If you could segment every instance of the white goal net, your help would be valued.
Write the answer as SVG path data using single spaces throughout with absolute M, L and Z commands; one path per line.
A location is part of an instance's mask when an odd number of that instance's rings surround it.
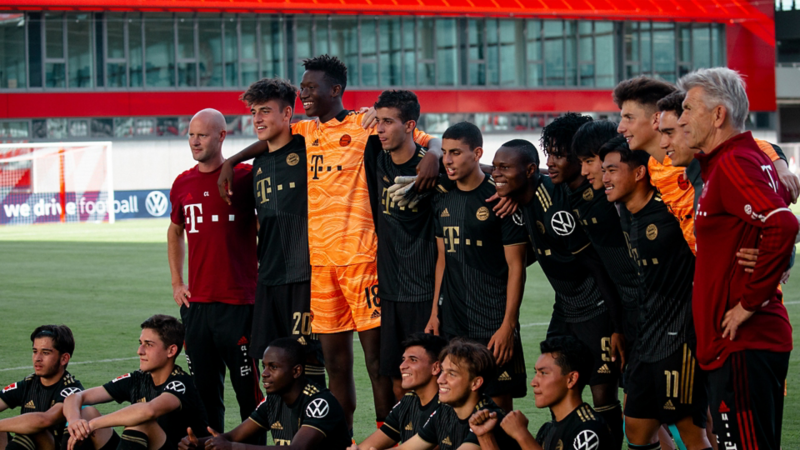
M 114 222 L 114 196 L 112 170 L 112 142 L 68 142 L 64 143 L 32 143 L 0 144 L 0 225 L 15 225 L 57 222 Z

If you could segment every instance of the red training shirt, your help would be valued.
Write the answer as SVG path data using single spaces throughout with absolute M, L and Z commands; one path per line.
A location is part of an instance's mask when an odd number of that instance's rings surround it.
M 189 255 L 188 288 L 191 293 L 190 302 L 206 303 L 215 302 L 238 305 L 254 303 L 257 275 L 256 230 L 256 220 L 254 199 L 252 195 L 231 196 L 232 206 L 227 205 L 219 195 L 217 185 L 220 168 L 210 173 L 202 173 L 196 166 L 180 174 L 174 182 L 170 194 L 172 205 L 171 219 L 173 223 L 184 225 L 187 238 Z M 239 164 L 234 169 L 233 191 L 241 193 L 252 192 L 252 165 Z
M 788 352 L 792 350 L 792 331 L 787 312 L 781 301 L 782 295 L 777 288 L 782 273 L 786 269 L 798 230 L 798 221 L 786 205 L 790 202 L 790 194 L 778 177 L 770 158 L 759 149 L 750 132 L 746 132 L 729 139 L 709 154 L 697 153 L 705 183 L 697 208 L 695 219 L 697 242 L 696 265 L 693 294 L 693 314 L 697 337 L 697 357 L 701 367 L 707 371 L 721 367 L 730 353 L 748 349 Z M 739 327 L 734 341 L 722 338 L 722 323 L 725 313 L 741 302 L 746 311 L 754 311 L 754 315 Z M 759 248 L 758 260 L 753 273 L 747 273 L 737 262 L 736 252 L 741 248 Z

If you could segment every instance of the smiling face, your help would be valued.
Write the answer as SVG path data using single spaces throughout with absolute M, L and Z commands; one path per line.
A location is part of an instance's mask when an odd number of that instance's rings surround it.
M 299 95 L 307 116 L 312 117 L 320 117 L 325 116 L 333 109 L 334 88 L 326 77 L 324 72 L 315 70 L 304 71 L 301 83 Z
M 59 374 L 61 370 L 65 367 L 69 360 L 69 354 L 62 355 L 59 351 L 55 349 L 53 339 L 49 337 L 40 337 L 34 339 L 32 349 L 32 362 L 34 367 L 34 371 L 37 376 L 47 379 L 54 377 Z
M 259 140 L 264 141 L 271 141 L 283 133 L 287 132 L 292 114 L 292 108 L 288 105 L 283 106 L 283 102 L 274 99 L 258 104 L 251 105 L 250 110 L 253 120 L 254 128 Z
M 384 108 L 379 108 L 376 110 L 377 122 L 377 132 L 383 148 L 385 151 L 392 152 L 401 148 L 407 141 L 411 137 L 411 133 L 416 125 L 414 121 L 408 121 L 404 123 L 400 117 L 400 112 L 397 108 L 389 107 Z
M 450 358 L 450 356 L 446 356 L 441 364 L 442 370 L 438 378 L 437 382 L 439 386 L 439 400 L 443 403 L 456 407 L 465 403 L 473 390 L 477 390 L 483 384 L 483 379 L 479 377 L 471 379 L 468 368 L 465 363 L 455 364 Z
M 533 388 L 535 399 L 535 404 L 537 408 L 542 408 L 549 407 L 558 403 L 566 396 L 571 386 L 573 386 L 577 380 L 577 372 L 571 372 L 563 375 L 561 367 L 556 364 L 556 360 L 551 353 L 545 353 L 540 356 L 535 365 L 535 375 L 531 382 Z
M 694 157 L 696 150 L 692 150 L 686 143 L 686 137 L 682 128 L 678 123 L 678 117 L 674 111 L 663 111 L 659 121 L 659 130 L 661 134 L 660 146 L 672 160 L 673 165 L 682 167 L 686 167 L 690 164 Z
M 537 169 L 533 164 L 526 166 L 521 161 L 522 157 L 515 150 L 504 147 L 500 147 L 495 154 L 493 161 L 493 167 L 492 176 L 496 184 L 497 193 L 502 197 L 508 196 L 520 191 L 526 187 L 530 177 L 534 174 Z
M 618 126 L 617 131 L 625 137 L 631 150 L 642 150 L 649 151 L 653 145 L 658 143 L 659 134 L 656 128 L 655 128 L 658 116 L 657 112 L 649 112 L 638 102 L 631 100 L 627 100 L 622 105 L 620 122 Z
M 400 367 L 402 388 L 406 390 L 414 390 L 422 387 L 426 385 L 440 373 L 440 366 L 438 360 L 432 359 L 423 347 L 419 346 L 410 346 L 404 351 Z
M 602 165 L 604 173 L 603 176 L 603 182 L 608 201 L 613 202 L 623 202 L 634 192 L 636 185 L 636 178 L 635 171 L 625 162 L 621 162 L 619 152 L 611 152 L 606 155 Z
M 449 179 L 455 181 L 462 180 L 468 177 L 476 168 L 482 155 L 482 148 L 478 147 L 471 151 L 469 145 L 461 139 L 442 139 L 442 149 L 443 155 L 442 159 Z
M 586 156 L 588 157 L 580 156 L 578 158 L 581 164 L 581 175 L 584 176 L 591 185 L 593 189 L 598 190 L 603 188 L 603 183 L 602 178 L 603 174 L 602 169 L 602 162 L 598 155 Z
M 262 362 L 265 368 L 262 373 L 262 384 L 267 394 L 280 394 L 286 391 L 293 383 L 296 378 L 299 377 L 300 370 L 299 366 L 291 366 L 285 350 L 275 347 L 268 347 L 265 351 Z
M 154 329 L 143 328 L 139 340 L 138 354 L 140 359 L 140 370 L 147 372 L 151 372 L 162 368 L 169 364 L 179 349 L 174 345 L 166 347 L 163 341 Z

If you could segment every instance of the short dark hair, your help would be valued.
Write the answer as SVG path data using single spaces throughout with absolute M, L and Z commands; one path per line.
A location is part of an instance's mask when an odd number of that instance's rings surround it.
M 614 89 L 613 94 L 613 100 L 619 108 L 622 108 L 623 103 L 630 100 L 639 103 L 644 108 L 649 111 L 655 112 L 657 102 L 677 89 L 675 86 L 667 82 L 646 76 L 641 76 L 621 81 Z
M 479 147 L 483 147 L 483 139 L 480 129 L 474 124 L 467 122 L 459 122 L 446 129 L 442 136 L 443 139 L 463 140 L 470 148 L 470 150 L 474 150 Z
M 269 343 L 268 347 L 278 348 L 284 351 L 287 356 L 290 366 L 293 367 L 297 365 L 304 366 L 306 350 L 304 346 L 298 342 L 296 338 L 288 337 L 284 337 L 273 340 Z
M 662 112 L 673 111 L 679 118 L 682 114 L 683 110 L 682 104 L 685 98 L 686 93 L 680 90 L 676 90 L 676 91 L 664 97 L 657 102 L 658 111 Z
M 496 364 L 493 356 L 486 346 L 464 338 L 456 337 L 443 349 L 438 359 L 443 362 L 445 358 L 449 356 L 452 363 L 458 366 L 464 364 L 472 378 L 480 376 L 485 380 L 479 391 L 482 392 L 491 378 L 496 375 Z
M 598 154 L 602 161 L 604 160 L 607 154 L 615 152 L 620 154 L 620 161 L 625 163 L 633 169 L 642 165 L 647 166 L 650 156 L 646 151 L 640 150 L 631 150 L 625 137 L 620 135 L 610 140 L 599 149 Z
M 521 139 L 514 139 L 504 143 L 501 147 L 511 149 L 518 155 L 520 156 L 522 164 L 526 165 L 533 164 L 538 168 L 540 161 L 538 152 L 534 144 L 529 141 Z
M 155 331 L 164 344 L 165 349 L 172 345 L 176 345 L 178 349 L 175 358 L 179 355 L 184 342 L 185 334 L 185 329 L 183 324 L 176 318 L 168 315 L 158 314 L 150 317 L 141 324 L 141 329 L 151 329 Z
M 410 120 L 418 122 L 420 114 L 420 105 L 417 97 L 413 92 L 406 90 L 385 90 L 380 95 L 374 106 L 376 110 L 380 108 L 394 108 L 398 110 L 400 119 L 404 123 Z
M 414 346 L 419 346 L 424 349 L 432 361 L 436 361 L 442 351 L 448 344 L 447 340 L 440 336 L 428 333 L 418 332 L 410 335 L 407 339 L 403 341 L 401 345 L 404 350 Z
M 343 93 L 347 84 L 347 68 L 345 64 L 335 56 L 326 54 L 303 60 L 303 65 L 306 71 L 321 71 L 332 85 L 340 85 Z
M 75 342 L 73 334 L 70 328 L 65 325 L 43 325 L 36 328 L 31 335 L 31 342 L 38 338 L 52 338 L 54 348 L 61 354 L 69 354 L 72 358 L 75 346 Z
M 288 106 L 294 108 L 297 95 L 297 89 L 287 80 L 275 77 L 276 78 L 265 78 L 252 83 L 247 90 L 238 98 L 249 106 L 260 104 L 273 100 L 279 100 L 283 107 Z
M 543 128 L 540 142 L 545 153 L 551 155 L 567 157 L 570 159 L 575 159 L 571 152 L 572 141 L 575 133 L 582 125 L 593 120 L 591 117 L 574 113 L 567 113 L 558 117 L 549 124 Z
M 540 350 L 543 355 L 547 353 L 552 354 L 556 364 L 560 367 L 563 376 L 573 371 L 578 372 L 579 377 L 575 388 L 580 392 L 587 385 L 591 377 L 594 359 L 588 346 L 573 336 L 557 336 L 546 339 L 540 343 Z
M 591 157 L 599 154 L 599 148 L 611 139 L 618 136 L 617 127 L 617 123 L 604 120 L 598 120 L 585 123 L 575 132 L 571 146 L 572 151 L 576 157 Z

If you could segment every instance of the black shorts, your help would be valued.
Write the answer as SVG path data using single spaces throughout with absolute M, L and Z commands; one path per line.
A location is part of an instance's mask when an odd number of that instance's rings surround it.
M 623 304 L 623 334 L 625 338 L 626 352 L 626 361 L 633 361 L 635 358 L 635 350 L 638 333 L 638 327 L 637 323 L 638 319 L 638 308 L 636 307 L 631 308 Z M 626 362 L 626 366 L 623 371 L 620 381 L 620 385 L 627 394 L 627 379 L 629 376 L 630 368 L 630 364 Z
M 783 417 L 785 379 L 788 371 L 790 352 L 779 353 L 763 350 L 745 350 L 730 354 L 721 368 L 709 371 L 707 375 L 709 402 L 715 432 L 720 449 L 734 448 L 741 449 L 757 448 L 762 449 L 781 449 L 781 436 Z
M 642 362 L 637 358 L 629 363 L 629 376 L 627 380 L 627 400 L 624 412 L 624 416 L 640 419 L 655 419 L 664 424 L 673 424 L 690 415 L 695 425 L 702 428 L 706 426 L 708 400 L 705 386 L 706 374 L 700 368 L 694 355 L 694 346 L 685 343 L 682 347 L 661 361 L 653 362 Z
M 418 332 L 423 332 L 430 318 L 432 306 L 432 300 L 423 302 L 397 302 L 382 298 L 381 307 L 381 317 L 380 374 L 397 379 L 401 377 L 399 367 L 402 361 L 403 349 L 401 343 L 412 334 Z
M 263 354 L 270 342 L 278 338 L 287 337 L 297 337 L 298 341 L 306 346 L 307 354 L 311 361 L 315 359 L 320 363 L 324 362 L 321 347 L 316 334 L 311 334 L 310 290 L 310 281 L 282 285 L 268 286 L 260 282 L 257 285 L 253 317 L 253 323 L 250 349 L 252 357 L 259 361 L 263 358 Z
M 591 350 L 594 360 L 592 375 L 589 381 L 590 386 L 618 383 L 620 378 L 619 366 L 611 361 L 611 336 L 613 332 L 613 326 L 610 316 L 607 312 L 595 318 L 582 322 L 570 323 L 554 315 L 548 328 L 546 338 L 569 335 L 575 337 L 586 345 Z
M 513 353 L 511 360 L 502 366 L 498 367 L 496 372 L 489 380 L 485 380 L 485 384 L 484 393 L 491 397 L 496 397 L 504 395 L 509 395 L 513 398 L 522 398 L 526 396 L 528 383 L 523 350 L 518 329 L 515 334 Z M 489 338 L 482 339 L 468 338 L 487 347 L 490 341 Z M 454 336 L 445 335 L 449 342 Z

